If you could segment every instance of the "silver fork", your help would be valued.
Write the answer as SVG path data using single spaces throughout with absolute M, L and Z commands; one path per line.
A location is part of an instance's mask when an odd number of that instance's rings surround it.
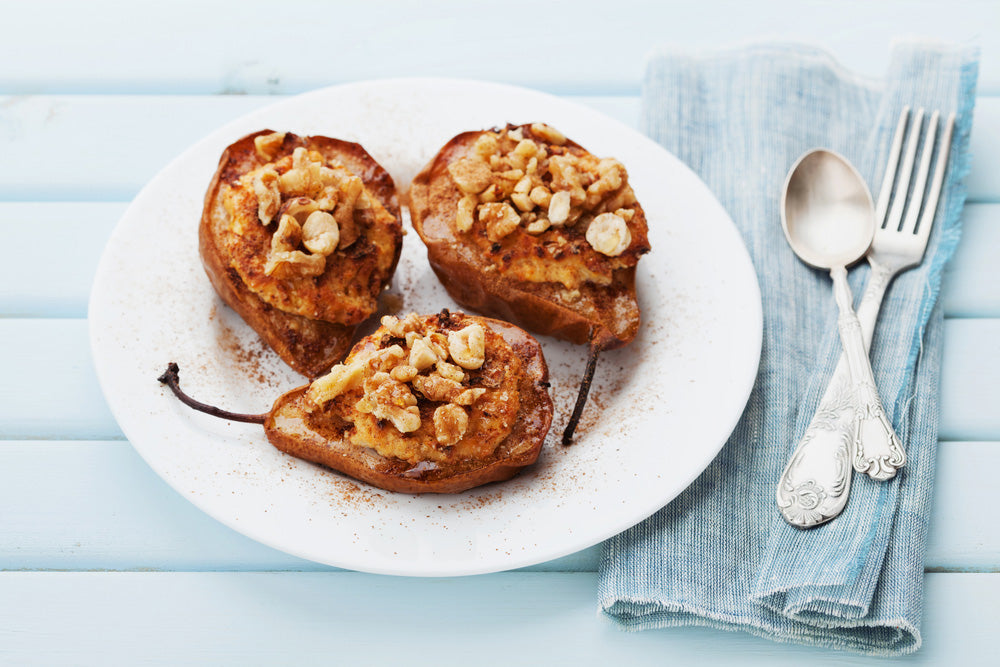
M 914 166 L 925 114 L 922 108 L 911 118 L 910 107 L 905 107 L 901 114 L 893 140 L 877 205 L 876 216 L 877 227 L 872 246 L 867 256 L 871 272 L 857 312 L 866 347 L 870 346 L 879 309 L 889 283 L 899 273 L 919 264 L 925 252 L 942 187 L 956 115 L 951 113 L 937 142 L 940 113 L 935 110 L 931 115 L 923 139 L 923 151 L 914 178 Z M 780 478 L 776 494 L 777 504 L 784 518 L 793 526 L 807 528 L 827 522 L 840 514 L 848 499 L 853 469 L 879 480 L 891 479 L 905 462 L 905 454 L 901 447 L 877 451 L 866 446 L 856 430 L 856 409 L 846 357 L 842 354 L 815 414 Z

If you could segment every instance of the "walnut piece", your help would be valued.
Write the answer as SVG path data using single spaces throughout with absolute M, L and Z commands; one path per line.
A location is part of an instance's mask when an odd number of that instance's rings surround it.
M 464 369 L 471 370 L 481 368 L 485 360 L 485 332 L 481 325 L 473 323 L 458 331 L 452 331 L 448 333 L 448 350 L 453 360 Z
M 488 237 L 493 242 L 498 241 L 514 231 L 520 225 L 520 216 L 510 205 L 504 202 L 488 203 L 481 206 L 479 210 L 479 220 L 485 223 Z
M 469 194 L 477 194 L 485 190 L 492 182 L 492 173 L 488 165 L 483 161 L 462 158 L 449 165 L 448 172 L 462 191 Z
M 345 392 L 355 388 L 362 382 L 364 367 L 360 362 L 349 365 L 337 364 L 327 374 L 313 381 L 306 393 L 306 398 L 316 406 L 320 406 Z
M 258 171 L 254 176 L 252 182 L 253 191 L 258 201 L 258 216 L 263 224 L 267 226 L 278 212 L 281 202 L 281 194 L 278 184 L 279 174 L 272 168 L 268 167 Z
M 445 446 L 452 446 L 458 443 L 467 431 L 469 422 L 468 415 L 464 409 L 456 405 L 446 404 L 435 409 L 433 416 L 436 438 L 439 443 Z
M 286 133 L 282 132 L 277 132 L 264 135 L 260 135 L 254 138 L 255 151 L 259 158 L 266 162 L 272 161 L 285 138 Z
M 421 422 L 417 400 L 406 385 L 391 378 L 390 374 L 383 372 L 377 372 L 364 382 L 365 396 L 355 405 L 359 411 L 371 413 L 375 418 L 389 420 L 400 433 L 408 433 L 418 430 Z

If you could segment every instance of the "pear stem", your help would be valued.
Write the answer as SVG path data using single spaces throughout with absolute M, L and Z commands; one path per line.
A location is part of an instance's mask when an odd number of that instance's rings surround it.
M 179 366 L 174 362 L 170 362 L 165 372 L 158 377 L 158 381 L 167 385 L 181 402 L 196 410 L 219 418 L 247 423 L 264 424 L 268 414 L 247 414 L 230 412 L 201 402 L 194 399 L 182 391 L 179 385 Z
M 587 366 L 582 380 L 573 412 L 565 429 L 562 438 L 562 444 L 565 446 L 572 444 L 572 439 L 588 397 L 595 371 L 598 357 L 601 351 L 599 347 L 592 342 L 590 348 Z

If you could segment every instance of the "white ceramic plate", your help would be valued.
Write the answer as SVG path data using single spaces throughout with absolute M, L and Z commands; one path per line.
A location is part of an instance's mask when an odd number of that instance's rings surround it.
M 538 563 L 586 548 L 639 522 L 678 495 L 714 458 L 740 417 L 755 378 L 761 342 L 760 296 L 755 274 L 736 228 L 704 184 L 673 156 L 639 133 L 590 109 L 526 89 L 466 81 L 413 79 L 379 81 L 334 87 L 292 98 L 234 121 L 181 154 L 140 192 L 114 231 L 97 272 L 90 304 L 90 334 L 99 379 L 113 414 L 131 443 L 162 478 L 202 510 L 243 534 L 288 553 L 327 564 L 368 572 L 436 576 L 492 572 Z M 204 193 L 223 149 L 237 138 L 262 128 L 332 136 L 359 142 L 390 172 L 401 190 L 446 141 L 460 131 L 541 120 L 553 125 L 597 155 L 618 157 L 625 165 L 648 218 L 653 251 L 640 262 L 637 279 L 643 318 L 642 330 L 630 347 L 602 355 L 587 408 L 572 448 L 557 444 L 585 365 L 585 348 L 541 337 L 550 368 L 556 412 L 552 431 L 537 465 L 513 480 L 450 496 L 391 494 L 278 452 L 269 445 L 260 427 L 218 420 L 187 409 L 155 380 L 169 361 L 179 362 L 183 387 L 197 398 L 238 412 L 266 412 L 281 393 L 302 383 L 215 294 L 200 265 L 196 237 Z M 410 228 L 390 291 L 402 299 L 402 312 L 457 308 L 432 274 L 420 239 Z

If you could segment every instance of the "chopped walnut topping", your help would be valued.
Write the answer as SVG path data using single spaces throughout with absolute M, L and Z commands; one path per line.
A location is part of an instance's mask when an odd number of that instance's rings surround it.
M 470 388 L 463 391 L 450 400 L 457 405 L 470 406 L 474 404 L 480 397 L 486 393 L 486 388 Z
M 458 366 L 450 363 L 440 358 L 436 363 L 436 369 L 438 374 L 445 378 L 459 383 L 464 381 L 466 376 L 462 369 Z
M 546 141 L 554 145 L 564 145 L 567 140 L 565 136 L 553 127 L 543 123 L 535 123 L 531 125 L 531 131 L 536 135 L 541 137 Z
M 515 230 L 520 225 L 520 217 L 517 213 L 509 204 L 503 202 L 499 203 L 487 203 L 479 208 L 479 219 L 485 223 L 488 237 L 491 241 L 498 241 Z
M 483 365 L 485 358 L 485 332 L 479 324 L 471 324 L 458 331 L 453 331 L 448 333 L 448 350 L 453 360 L 461 367 L 468 370 L 478 369 Z
M 456 228 L 461 232 L 468 231 L 473 226 L 474 220 L 474 214 L 477 203 L 477 198 L 473 195 L 466 195 L 459 201 L 456 219 Z
M 434 409 L 433 420 L 437 440 L 441 445 L 452 446 L 459 442 L 467 431 L 469 422 L 468 415 L 464 409 L 456 405 L 446 404 Z
M 278 173 L 272 168 L 265 168 L 257 172 L 252 181 L 253 191 L 258 200 L 258 216 L 264 225 L 268 225 L 278 212 L 281 202 L 281 193 L 278 186 Z
M 408 365 L 402 365 L 394 367 L 390 372 L 390 376 L 395 380 L 401 382 L 409 382 L 417 376 L 419 371 L 415 367 Z
M 548 217 L 551 224 L 557 226 L 563 225 L 569 218 L 571 199 L 570 193 L 566 191 L 560 191 L 552 194 L 548 208 Z
M 518 387 L 521 361 L 498 332 L 465 315 L 444 313 L 434 316 L 383 317 L 380 329 L 357 345 L 347 360 L 311 384 L 305 395 L 306 420 L 319 419 L 323 425 L 333 416 L 343 425 L 345 438 L 354 445 L 373 448 L 382 455 L 412 461 L 470 460 L 489 456 L 512 429 L 520 401 Z M 415 355 L 435 360 L 432 365 L 413 364 Z M 474 375 L 464 370 L 476 368 Z M 487 345 L 492 358 L 486 358 Z
M 265 268 L 265 272 L 269 275 L 275 274 L 280 275 L 296 274 L 310 276 L 322 274 L 325 268 L 326 258 L 321 255 L 307 254 L 294 249 L 302 239 L 302 228 L 291 215 L 282 215 L 278 228 L 272 238 L 271 248 Z
M 453 400 L 455 396 L 462 392 L 462 385 L 458 382 L 444 378 L 436 374 L 429 375 L 419 375 L 412 380 L 413 387 L 428 399 L 433 401 L 444 402 L 449 402 Z
M 586 240 L 596 251 L 611 257 L 620 255 L 631 244 L 631 236 L 624 219 L 613 213 L 603 213 L 595 218 L 590 224 L 586 232 Z
M 255 151 L 259 158 L 267 162 L 272 161 L 275 155 L 285 139 L 286 133 L 282 132 L 276 132 L 265 135 L 260 135 L 254 138 Z
M 390 374 L 378 371 L 364 382 L 365 396 L 355 405 L 359 411 L 370 413 L 377 418 L 389 420 L 401 434 L 416 431 L 420 426 L 420 415 L 417 400 L 406 385 L 391 378 Z
M 408 364 L 421 371 L 435 364 L 440 358 L 431 347 L 427 340 L 423 338 L 416 338 L 411 345 Z
M 321 405 L 347 391 L 356 387 L 361 383 L 364 368 L 363 364 L 356 363 L 351 365 L 338 364 L 332 368 L 328 374 L 317 379 L 312 382 L 306 394 L 307 399 L 315 405 Z
M 463 158 L 449 165 L 448 170 L 457 185 L 463 192 L 471 194 L 478 194 L 487 188 L 492 182 L 492 173 L 488 165 L 482 161 Z

